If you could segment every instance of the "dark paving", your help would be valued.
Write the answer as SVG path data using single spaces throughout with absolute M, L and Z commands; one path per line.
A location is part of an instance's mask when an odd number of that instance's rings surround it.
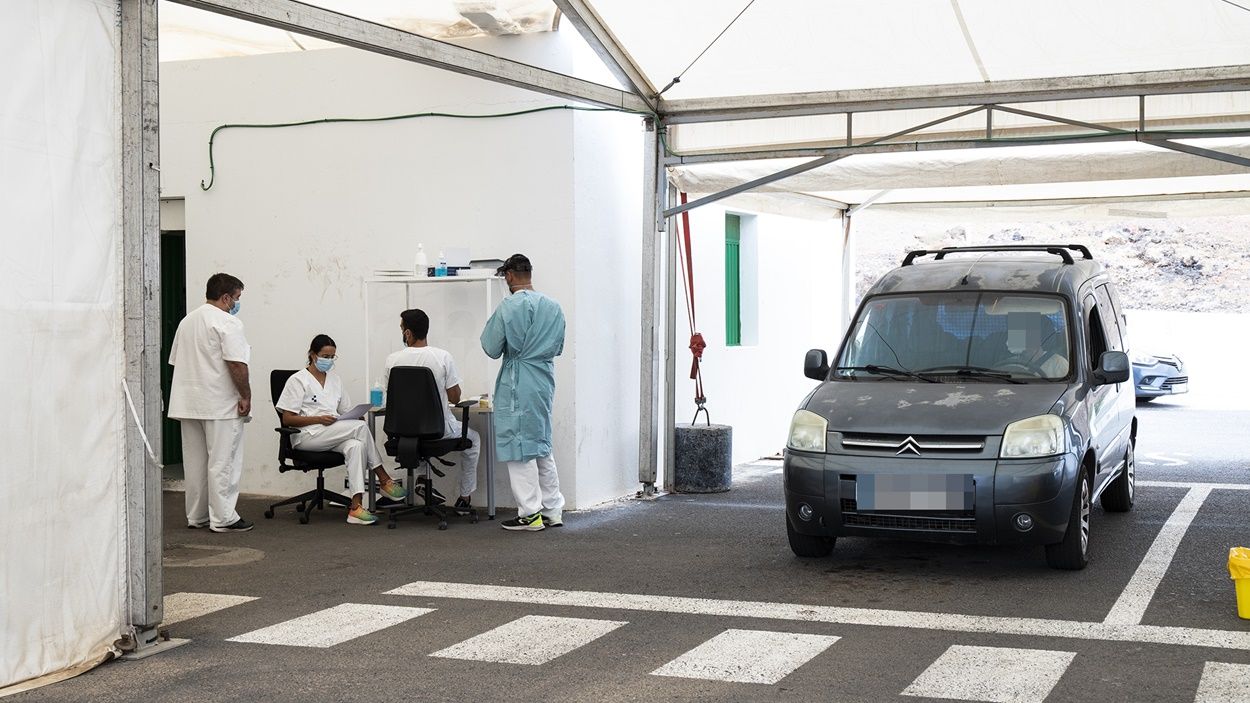
M 959 547 L 892 541 L 841 539 L 831 559 L 796 560 L 785 543 L 779 475 L 762 470 L 729 493 L 629 502 L 566 515 L 567 527 L 534 534 L 504 533 L 495 522 L 459 523 L 440 533 L 426 519 L 408 519 L 397 529 L 347 527 L 338 510 L 317 515 L 309 525 L 299 525 L 291 510 L 264 521 L 262 499 L 244 499 L 241 510 L 258 528 L 243 535 L 217 535 L 183 528 L 180 494 L 166 495 L 167 554 L 172 564 L 196 556 L 195 546 L 235 546 L 259 550 L 261 558 L 229 567 L 167 566 L 164 590 L 259 596 L 259 600 L 171 626 L 172 636 L 190 638 L 192 643 L 141 662 L 114 662 L 70 681 L 14 697 L 13 701 L 132 701 L 137 695 L 161 701 L 336 701 L 359 697 L 428 700 L 632 701 L 637 700 L 925 700 L 897 695 L 953 644 L 1056 650 L 1078 653 L 1048 701 L 1192 701 L 1205 661 L 1250 664 L 1250 652 L 1184 647 L 523 604 L 385 596 L 384 591 L 418 580 L 1005 616 L 1102 621 L 1185 490 L 1143 487 L 1135 511 L 1120 516 L 1095 511 L 1093 564 L 1077 574 L 1049 570 L 1039 549 Z M 1146 616 L 1145 623 L 1250 632 L 1250 622 L 1235 618 L 1232 587 L 1224 566 L 1230 544 L 1250 545 L 1250 491 L 1215 491 L 1202 507 Z M 1139 467 L 1140 479 L 1250 483 L 1241 443 L 1250 433 L 1250 412 L 1208 412 L 1161 403 L 1137 408 L 1141 427 L 1138 455 L 1168 459 Z M 836 635 L 843 639 L 774 686 L 651 677 L 650 672 L 728 628 Z M 629 625 L 543 666 L 524 666 L 431 658 L 427 655 L 525 615 L 549 615 L 629 621 Z M 345 602 L 403 605 L 438 609 L 413 621 L 325 649 L 230 643 L 224 639 Z

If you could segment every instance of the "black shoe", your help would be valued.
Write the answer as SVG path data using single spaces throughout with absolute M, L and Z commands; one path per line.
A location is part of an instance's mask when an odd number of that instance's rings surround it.
M 254 526 L 253 524 L 241 518 L 231 524 L 223 527 L 210 527 L 211 531 L 219 533 L 240 532 L 244 532 L 252 530 Z
M 545 527 L 541 513 L 536 513 L 528 516 L 519 516 L 511 520 L 505 521 L 501 524 L 502 528 L 506 530 L 517 531 L 542 531 Z
M 460 510 L 466 510 L 471 508 L 471 498 L 468 499 L 464 498 L 458 498 L 455 503 L 453 507 Z
M 446 499 L 436 487 L 433 491 L 433 499 L 429 502 L 433 505 L 442 505 L 446 503 Z M 417 498 L 423 503 L 425 502 L 425 484 L 416 484 L 414 492 Z

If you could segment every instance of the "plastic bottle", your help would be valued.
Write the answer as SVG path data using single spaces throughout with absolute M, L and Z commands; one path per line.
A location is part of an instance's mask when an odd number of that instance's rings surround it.
M 440 250 L 435 270 L 435 277 L 443 277 L 447 276 L 447 265 L 445 256 L 443 251 Z
M 383 389 L 380 380 L 374 382 L 374 384 L 370 393 L 370 402 L 373 407 L 380 408 L 383 406 L 383 398 L 384 400 Z
M 414 262 L 414 273 L 416 277 L 426 277 L 428 274 L 428 260 L 423 248 L 423 244 L 419 243 Z

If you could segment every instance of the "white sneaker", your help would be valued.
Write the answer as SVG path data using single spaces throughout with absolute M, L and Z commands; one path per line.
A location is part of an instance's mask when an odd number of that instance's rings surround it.
M 559 512 L 551 514 L 542 513 L 543 523 L 548 527 L 559 527 L 563 525 L 562 516 L 563 515 Z

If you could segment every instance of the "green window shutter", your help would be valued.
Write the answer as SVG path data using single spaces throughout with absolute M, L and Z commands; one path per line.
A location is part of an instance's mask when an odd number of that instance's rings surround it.
M 727 214 L 725 225 L 725 282 L 726 346 L 741 346 L 741 289 L 740 252 L 741 224 L 739 215 Z

